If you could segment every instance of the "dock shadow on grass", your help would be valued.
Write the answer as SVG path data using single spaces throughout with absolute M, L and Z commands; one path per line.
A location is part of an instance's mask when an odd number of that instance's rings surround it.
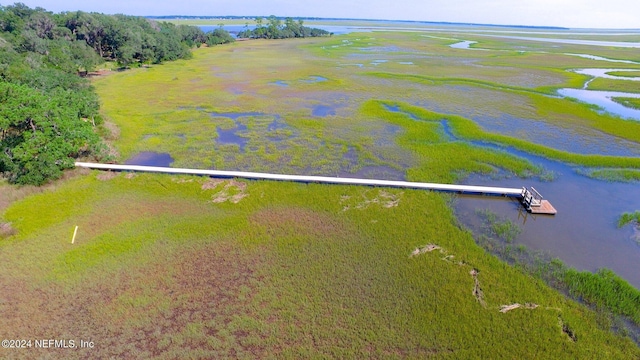
M 587 271 L 579 271 L 568 267 L 558 259 L 545 252 L 531 250 L 522 245 L 513 245 L 520 230 L 517 224 L 506 218 L 502 218 L 488 210 L 477 210 L 483 222 L 480 233 L 474 236 L 476 243 L 488 252 L 513 266 L 520 268 L 528 274 L 542 280 L 547 284 L 569 298 L 589 306 L 598 313 L 598 325 L 604 329 L 610 329 L 621 335 L 630 337 L 636 344 L 640 345 L 640 309 L 637 305 L 640 301 L 640 290 L 636 289 L 609 269 L 603 268 L 594 274 Z M 574 341 L 578 340 L 576 334 L 559 317 L 563 331 Z

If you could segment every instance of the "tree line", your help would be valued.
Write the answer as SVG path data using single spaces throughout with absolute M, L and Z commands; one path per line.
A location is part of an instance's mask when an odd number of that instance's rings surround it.
M 108 15 L 78 11 L 55 14 L 38 7 L 33 9 L 21 3 L 0 7 L 0 174 L 13 183 L 39 185 L 61 176 L 63 170 L 74 166 L 74 158 L 91 155 L 99 159 L 106 157 L 106 151 L 98 133 L 100 122 L 98 97 L 88 80 L 78 75 L 88 73 L 106 61 L 112 61 L 123 67 L 136 66 L 147 63 L 158 63 L 191 57 L 191 48 L 205 43 L 212 45 L 230 42 L 234 40 L 223 28 L 206 34 L 198 27 L 159 22 L 140 17 L 121 15 Z
M 283 21 L 279 18 L 271 14 L 266 20 L 261 17 L 255 18 L 256 28 L 252 30 L 249 29 L 247 24 L 245 29 L 238 34 L 238 38 L 269 39 L 299 38 L 333 36 L 331 32 L 321 29 L 307 27 L 303 25 L 304 21 L 300 19 L 296 21 L 289 17 L 288 17 Z

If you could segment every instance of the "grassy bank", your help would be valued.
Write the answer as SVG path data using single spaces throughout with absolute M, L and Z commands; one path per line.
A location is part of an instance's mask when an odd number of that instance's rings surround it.
M 638 81 L 630 81 L 615 79 L 599 78 L 595 78 L 589 85 L 589 90 L 616 91 L 634 93 L 638 93 Z
M 636 211 L 632 213 L 626 213 L 622 214 L 618 221 L 618 227 L 622 227 L 630 223 L 640 223 L 640 211 Z
M 598 270 L 595 274 L 587 271 L 580 271 L 566 266 L 560 260 L 542 252 L 529 250 L 523 245 L 513 245 L 513 240 L 520 230 L 517 224 L 508 219 L 501 219 L 495 214 L 488 210 L 477 210 L 482 220 L 482 226 L 476 237 L 478 245 L 503 260 L 521 269 L 575 300 L 588 305 L 597 313 L 601 326 L 607 326 L 619 333 L 632 336 L 637 344 L 640 340 L 640 313 L 637 305 L 640 300 L 640 291 L 618 276 L 611 270 L 604 268 Z M 632 219 L 635 214 L 626 214 L 620 219 Z
M 631 108 L 638 109 L 640 110 L 640 99 L 636 98 L 615 97 L 613 97 L 612 100 L 620 104 Z
M 627 182 L 640 181 L 640 170 L 626 169 L 598 169 L 586 173 L 586 175 L 594 178 L 609 181 L 616 181 Z
M 612 76 L 631 77 L 640 77 L 640 70 L 636 71 L 616 71 L 608 72 L 607 74 Z
M 640 142 L 640 122 L 629 120 L 622 120 L 612 116 L 605 115 L 601 115 L 593 111 L 593 107 L 577 102 L 572 102 L 565 99 L 560 99 L 544 96 L 539 93 L 520 88 L 508 88 L 494 83 L 473 81 L 464 79 L 430 78 L 419 75 L 405 75 L 385 73 L 371 73 L 367 75 L 383 78 L 423 83 L 462 83 L 482 87 L 496 88 L 502 90 L 523 93 L 528 97 L 537 110 L 539 115 L 546 118 L 550 122 L 564 125 L 565 126 L 573 124 L 597 129 L 615 136 L 637 142 Z
M 462 139 L 489 142 L 505 146 L 511 146 L 517 149 L 570 163 L 591 166 L 614 166 L 634 168 L 640 168 L 640 159 L 632 157 L 619 157 L 596 155 L 583 155 L 570 153 L 535 144 L 519 139 L 484 131 L 471 120 L 455 115 L 446 115 L 430 111 L 404 103 L 386 103 L 396 106 L 406 114 L 395 114 L 385 109 L 385 102 L 372 101 L 363 108 L 364 112 L 371 115 L 383 117 L 389 121 L 401 118 L 408 127 L 419 128 L 424 126 L 421 122 L 429 122 L 437 124 L 443 120 L 449 123 L 454 134 Z M 629 125 L 629 129 L 640 128 L 640 123 L 629 121 L 620 121 Z M 415 116 L 419 121 L 411 121 L 407 114 Z M 630 136 L 635 140 L 637 136 L 634 134 Z

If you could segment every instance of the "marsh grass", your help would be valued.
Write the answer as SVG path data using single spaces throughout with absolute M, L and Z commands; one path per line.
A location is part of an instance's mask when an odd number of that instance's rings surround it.
M 580 272 L 572 269 L 566 271 L 564 280 L 567 284 L 573 296 L 577 296 L 586 302 L 598 306 L 603 306 L 617 314 L 628 316 L 637 326 L 640 325 L 640 291 L 636 289 L 623 279 L 616 275 L 613 271 L 606 269 L 601 269 L 595 274 L 588 272 Z
M 613 79 L 601 78 L 597 78 L 589 83 L 589 89 L 592 90 L 617 91 L 621 92 L 638 93 L 640 92 L 638 88 L 638 81 L 625 80 Z
M 5 222 L 0 222 L 0 238 L 7 238 L 17 233 L 15 229 L 11 226 L 11 223 Z
M 602 358 L 637 359 L 640 350 L 629 338 L 612 333 L 600 314 L 562 295 L 517 267 L 508 266 L 476 245 L 470 233 L 460 228 L 450 208 L 453 196 L 425 191 L 262 181 L 225 180 L 215 184 L 203 177 L 116 173 L 100 177 L 95 172 L 65 181 L 50 190 L 13 198 L 1 218 L 18 232 L 0 243 L 0 338 L 59 338 L 68 336 L 95 339 L 95 349 L 60 354 L 66 358 L 430 358 Z M 493 173 L 498 168 L 521 175 L 540 174 L 542 170 L 508 153 L 473 146 L 465 140 L 479 139 L 559 156 L 574 156 L 496 134 L 486 133 L 468 119 L 437 113 L 399 101 L 375 100 L 407 94 L 403 86 L 371 87 L 357 69 L 336 66 L 356 54 L 372 61 L 384 54 L 403 57 L 444 50 L 442 64 L 470 53 L 447 48 L 445 40 L 422 40 L 421 34 L 377 33 L 320 39 L 247 42 L 195 51 L 194 59 L 118 73 L 95 81 L 106 117 L 120 128 L 120 138 L 114 143 L 125 159 L 139 151 L 169 152 L 180 166 L 325 171 L 375 164 L 406 170 L 407 179 L 450 182 L 469 172 Z M 250 112 L 279 116 L 286 125 L 278 143 L 265 138 L 266 117 L 256 116 L 239 119 L 248 129 L 240 134 L 254 155 L 243 154 L 237 145 L 218 146 L 216 129 L 236 126 L 232 119 L 210 116 L 210 112 Z M 345 106 L 334 117 L 314 118 L 308 105 L 337 92 L 348 95 Z M 0 349 L 2 358 L 48 358 L 59 354 L 42 349 L 23 353 Z M 498 219 L 490 231 L 505 238 L 514 238 L 517 228 Z M 410 258 L 413 248 L 435 243 L 447 252 L 445 260 L 438 251 Z M 537 309 L 499 313 L 501 304 L 538 303 Z M 525 256 L 525 248 L 500 240 L 513 259 Z M 228 185 L 228 196 L 247 194 L 238 201 L 213 202 Z M 465 141 L 452 141 L 445 134 L 441 121 L 448 121 L 455 135 Z M 315 74 L 330 80 L 312 84 L 299 81 Z M 429 67 L 429 60 L 416 59 L 413 71 L 419 71 Z M 603 157 L 594 162 L 624 164 L 623 159 Z M 472 294 L 481 288 L 486 308 Z M 75 225 L 80 228 L 74 245 L 70 241 Z M 389 111 L 384 105 L 397 105 L 402 112 Z M 272 85 L 277 80 L 287 81 L 287 88 Z M 496 68 L 476 78 L 484 81 Z M 401 69 L 390 62 L 377 66 Z M 576 342 L 567 341 L 568 331 L 575 336 Z M 493 54 L 482 54 L 483 61 L 490 61 Z M 532 59 L 509 55 L 518 62 Z
M 636 98 L 616 97 L 612 97 L 611 99 L 616 102 L 624 106 L 629 107 L 635 109 L 640 109 L 640 99 Z
M 490 234 L 497 237 L 502 239 L 508 243 L 512 243 L 517 237 L 521 233 L 521 229 L 517 224 L 512 221 L 508 219 L 499 219 L 496 214 L 490 211 L 480 209 L 475 212 L 482 218 Z
M 609 75 L 624 77 L 640 77 L 640 70 L 636 70 L 638 71 L 614 71 L 606 73 Z
M 588 105 L 574 101 L 549 97 L 538 94 L 532 91 L 519 88 L 511 88 L 487 82 L 481 82 L 465 79 L 445 79 L 439 78 L 435 79 L 426 77 L 421 75 L 405 75 L 385 73 L 370 73 L 371 76 L 401 80 L 415 82 L 422 82 L 426 81 L 431 82 L 436 81 L 444 83 L 449 82 L 458 82 L 482 87 L 513 91 L 521 94 L 527 96 L 535 106 L 538 115 L 548 120 L 553 119 L 552 123 L 562 124 L 562 126 L 580 125 L 595 128 L 607 133 L 636 142 L 640 142 L 640 122 L 628 120 L 624 120 L 606 115 L 602 115 L 596 112 Z M 480 128 L 476 124 L 476 134 Z
M 216 49 L 200 49 L 191 62 L 176 62 L 161 68 L 137 69 L 130 73 L 118 74 L 96 81 L 96 86 L 101 93 L 105 114 L 121 128 L 121 137 L 116 146 L 124 159 L 140 151 L 169 152 L 175 160 L 174 166 L 188 167 L 283 172 L 301 174 L 334 174 L 344 171 L 354 171 L 366 165 L 398 167 L 398 163 L 382 158 L 387 154 L 398 153 L 398 149 L 387 149 L 383 152 L 367 145 L 370 134 L 348 130 L 351 125 L 341 115 L 318 121 L 301 110 L 305 94 L 340 89 L 342 81 L 329 78 L 325 81 L 311 82 L 304 80 L 315 74 L 324 74 L 313 62 L 307 70 L 301 69 L 295 58 L 284 62 L 277 58 L 277 50 L 295 51 L 297 42 L 257 42 L 259 55 L 253 54 L 252 48 L 233 49 L 229 51 Z M 261 67 L 279 69 L 289 66 L 286 71 L 278 71 L 291 82 L 288 88 L 280 89 L 270 84 L 269 71 L 259 71 L 250 59 L 256 56 L 261 56 Z M 224 144 L 217 141 L 219 129 L 232 129 L 241 123 L 247 130 L 234 132 L 246 142 L 245 152 L 236 144 Z M 279 91 L 295 94 L 276 108 L 263 97 Z M 347 144 L 358 144 L 356 163 L 349 165 L 344 160 Z M 235 121 L 225 116 L 211 116 L 215 113 L 256 113 L 265 114 L 240 117 Z M 239 94 L 226 91 L 230 87 L 243 89 Z M 276 119 L 280 126 L 272 130 L 268 125 Z M 138 97 L 127 96 L 127 90 L 141 93 Z M 162 96 L 172 100 L 159 103 L 156 96 Z M 197 71 L 202 68 L 215 70 L 208 74 Z M 147 91 L 134 90 L 143 83 Z M 362 128 L 361 122 L 356 122 L 352 126 Z M 373 124 L 374 129 L 384 124 Z
M 632 213 L 623 213 L 618 220 L 617 225 L 620 228 L 628 224 L 633 223 L 640 224 L 640 211 L 636 211 Z
M 103 181 L 93 174 L 69 181 L 56 190 L 14 203 L 4 216 L 20 231 L 9 242 L 0 243 L 0 287 L 5 288 L 3 305 L 11 316 L 0 319 L 0 335 L 26 336 L 32 330 L 29 308 L 37 305 L 47 316 L 36 316 L 38 335 L 79 334 L 96 340 L 91 357 L 120 357 L 129 354 L 146 358 L 185 357 L 200 354 L 205 357 L 292 358 L 301 357 L 406 357 L 419 356 L 505 357 L 539 352 L 537 339 L 545 339 L 545 353 L 580 357 L 601 350 L 621 358 L 635 358 L 638 350 L 631 342 L 597 327 L 594 314 L 494 258 L 487 257 L 467 232 L 459 229 L 448 206 L 449 196 L 421 191 L 274 182 L 243 182 L 248 196 L 237 202 L 214 203 L 210 199 L 225 183 L 209 187 L 207 178 L 144 174 L 129 178 L 122 174 Z M 564 319 L 578 336 L 578 346 L 567 348 L 557 324 L 557 311 L 534 311 L 525 316 L 500 314 L 499 304 L 526 301 L 561 309 Z M 408 259 L 411 250 L 428 242 L 439 244 L 454 260 L 444 261 L 435 253 Z M 487 308 L 483 308 L 470 293 L 475 283 L 468 269 L 477 269 Z M 75 199 L 75 206 L 55 217 L 59 209 L 59 199 Z M 71 231 L 76 223 L 80 228 L 75 245 L 70 244 Z M 400 200 L 391 208 L 374 198 Z M 80 359 L 87 354 L 79 352 L 67 356 Z M 354 207 L 344 212 L 345 199 Z M 358 209 L 356 205 L 369 201 L 371 205 Z M 2 349 L 2 357 L 16 354 Z M 33 224 L 37 217 L 44 218 L 37 226 Z
M 576 164 L 590 166 L 616 166 L 634 168 L 640 168 L 640 159 L 631 157 L 621 157 L 597 155 L 585 155 L 570 153 L 535 144 L 519 139 L 498 134 L 485 132 L 476 124 L 470 120 L 459 116 L 441 114 L 437 113 L 404 103 L 379 102 L 371 101 L 366 106 L 364 111 L 388 118 L 390 116 L 382 114 L 384 108 L 384 104 L 398 106 L 401 110 L 413 115 L 423 121 L 432 122 L 445 120 L 449 122 L 451 129 L 457 137 L 469 140 L 483 141 L 493 143 L 504 146 L 512 146 L 517 149 L 554 159 Z M 640 126 L 628 121 L 623 121 L 624 124 L 630 124 L 630 129 Z M 522 161 L 521 169 L 526 162 Z M 635 138 L 638 136 L 634 135 L 629 136 Z
M 637 305 L 640 301 L 640 292 L 612 271 L 606 268 L 598 270 L 595 274 L 587 271 L 580 271 L 566 266 L 559 259 L 553 258 L 547 253 L 531 250 L 522 245 L 513 246 L 513 238 L 517 235 L 519 228 L 508 220 L 500 219 L 498 215 L 486 209 L 479 209 L 475 212 L 480 217 L 483 224 L 479 233 L 475 238 L 477 243 L 488 252 L 538 278 L 559 291 L 576 300 L 587 304 L 601 316 L 600 326 L 615 328 L 618 333 L 626 335 L 632 335 L 635 342 L 640 344 L 640 309 Z
M 599 179 L 610 181 L 629 182 L 640 181 L 640 170 L 628 169 L 596 169 L 598 170 L 588 171 L 585 174 L 588 176 Z

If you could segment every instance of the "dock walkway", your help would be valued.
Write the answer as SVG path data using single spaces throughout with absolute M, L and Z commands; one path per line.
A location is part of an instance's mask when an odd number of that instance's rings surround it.
M 237 178 L 260 180 L 274 180 L 313 183 L 378 186 L 401 188 L 421 189 L 470 194 L 481 194 L 519 198 L 526 205 L 523 201 L 528 191 L 524 188 L 511 188 L 430 183 L 352 178 L 317 176 L 292 175 L 234 171 L 193 169 L 131 165 L 103 164 L 98 163 L 76 162 L 76 167 L 105 170 L 126 171 L 133 171 L 178 174 L 203 175 L 216 177 Z M 531 205 L 526 209 L 530 211 Z

